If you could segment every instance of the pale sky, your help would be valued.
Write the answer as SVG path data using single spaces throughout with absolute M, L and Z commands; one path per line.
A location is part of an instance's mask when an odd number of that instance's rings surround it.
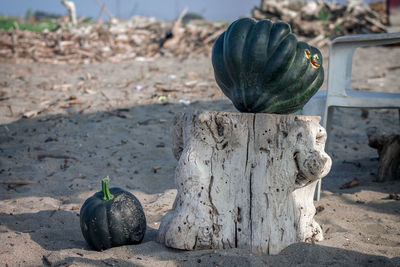
M 252 8 L 260 3 L 260 0 L 98 0 L 99 2 L 104 3 L 113 15 L 118 15 L 123 18 L 127 18 L 136 15 L 140 15 L 153 16 L 160 19 L 170 20 L 174 20 L 185 7 L 188 7 L 189 12 L 195 12 L 201 14 L 207 19 L 213 21 L 219 20 L 224 21 L 232 21 L 241 16 L 249 16 Z M 67 14 L 65 7 L 62 5 L 60 0 L 0 0 L 0 14 L 5 15 L 18 16 L 23 17 L 30 7 L 34 11 L 44 11 L 63 15 Z M 97 18 L 100 8 L 96 0 L 74 0 L 78 16 L 87 16 Z M 102 18 L 107 19 L 106 14 Z M 118 2 L 119 4 L 119 12 L 118 9 Z

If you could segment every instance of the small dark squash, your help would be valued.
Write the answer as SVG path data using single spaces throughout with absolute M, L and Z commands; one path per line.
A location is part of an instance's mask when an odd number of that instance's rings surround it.
M 144 212 L 138 199 L 130 193 L 120 188 L 108 188 L 109 177 L 102 180 L 102 190 L 96 193 L 85 201 L 81 209 L 80 216 L 80 224 L 83 236 L 90 246 L 94 249 L 99 251 L 113 247 L 131 244 L 137 244 L 141 242 L 144 236 L 146 228 L 146 220 Z
M 322 64 L 322 55 L 318 49 L 298 40 L 291 30 L 288 24 L 281 22 L 272 23 L 268 20 L 255 21 L 249 18 L 241 18 L 232 23 L 225 32 L 218 37 L 214 44 L 212 52 L 212 61 L 216 82 L 224 93 L 233 103 L 240 112 L 286 114 L 294 112 L 302 108 L 317 91 L 323 83 L 324 75 Z

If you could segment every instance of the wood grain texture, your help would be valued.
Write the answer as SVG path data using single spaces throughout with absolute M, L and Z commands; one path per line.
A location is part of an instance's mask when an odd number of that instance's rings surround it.
M 323 240 L 321 228 L 314 220 L 315 209 L 313 199 L 316 182 L 329 172 L 331 165 L 331 159 L 324 151 L 326 132 L 319 124 L 319 117 L 305 116 L 219 112 L 211 111 L 198 111 L 177 115 L 174 122 L 173 135 L 173 152 L 178 161 L 175 176 L 175 180 L 178 192 L 173 208 L 162 220 L 159 231 L 158 241 L 170 247 L 188 250 L 212 248 L 248 248 L 256 252 L 276 254 L 292 243 L 314 239 Z
M 393 180 L 400 179 L 400 134 L 391 133 L 393 134 L 383 133 L 379 132 L 377 128 L 370 128 L 368 132 L 369 146 L 377 149 L 379 157 L 379 165 L 377 181 L 382 182 Z

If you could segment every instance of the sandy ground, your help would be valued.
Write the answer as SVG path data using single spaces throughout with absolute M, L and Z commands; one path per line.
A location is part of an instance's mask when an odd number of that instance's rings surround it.
M 393 110 L 373 110 L 364 117 L 359 109 L 337 109 L 334 116 L 333 136 L 328 150 L 333 160 L 332 170 L 324 180 L 321 200 L 314 205 L 324 207 L 316 216 L 324 231 L 325 241 L 313 244 L 303 243 L 293 244 L 276 256 L 258 255 L 242 249 L 193 251 L 180 251 L 167 248 L 155 241 L 161 218 L 172 206 L 176 193 L 173 177 L 176 163 L 171 151 L 170 125 L 176 113 L 192 109 L 233 110 L 232 106 L 215 85 L 210 61 L 207 57 L 181 61 L 171 58 L 152 60 L 145 59 L 120 64 L 52 65 L 0 62 L 0 183 L 0 236 L 0 266 L 237 266 L 400 266 L 400 202 L 389 198 L 389 193 L 400 193 L 400 181 L 374 183 L 378 167 L 377 152 L 368 146 L 366 128 L 374 126 L 386 132 L 400 132 L 398 112 Z M 90 250 L 81 233 L 79 225 L 79 210 L 85 199 L 100 189 L 100 180 L 108 174 L 111 178 L 111 186 L 122 187 L 136 195 L 144 206 L 148 227 L 144 241 L 139 245 L 119 247 L 100 252 Z M 400 92 L 400 48 L 380 48 L 359 49 L 356 54 L 353 81 L 354 87 L 366 90 Z M 341 190 L 340 185 L 357 178 L 362 182 L 357 187 Z M 35 182 L 27 185 L 4 184 L 8 180 L 23 180 Z

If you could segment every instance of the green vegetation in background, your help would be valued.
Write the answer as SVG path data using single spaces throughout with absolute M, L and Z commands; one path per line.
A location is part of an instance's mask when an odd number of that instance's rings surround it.
M 223 26 L 227 27 L 234 21 L 224 21 L 218 20 L 214 22 L 217 23 Z
M 27 13 L 25 18 L 28 19 L 33 16 L 36 21 L 40 21 L 44 19 L 57 19 L 61 18 L 61 16 L 57 14 L 50 13 L 42 11 L 35 11 L 30 17 L 26 16 L 28 15 Z
M 331 19 L 331 15 L 329 10 L 328 10 L 326 6 L 323 6 L 319 11 L 317 17 L 318 20 L 326 22 L 330 20 Z
M 57 23 L 54 19 L 48 18 L 43 18 L 36 22 L 29 22 L 32 20 L 28 18 L 26 22 L 17 18 L 12 17 L 8 17 L 0 15 L 0 30 L 14 30 L 18 28 L 20 30 L 25 30 L 35 32 L 41 32 L 46 29 L 50 31 L 55 31 L 59 26 L 58 21 Z M 28 16 L 30 12 L 28 11 Z
M 187 15 L 186 13 L 182 19 L 182 23 L 185 24 L 189 23 L 192 20 L 204 20 L 204 17 L 201 15 L 197 13 L 192 12 L 188 12 Z

